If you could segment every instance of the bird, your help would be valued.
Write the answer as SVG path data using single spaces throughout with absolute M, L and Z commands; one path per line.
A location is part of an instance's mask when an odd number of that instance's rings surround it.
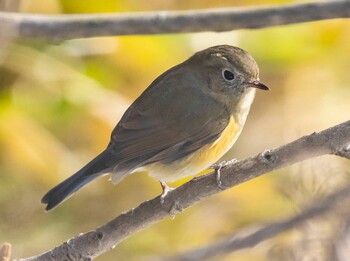
M 128 108 L 112 132 L 109 144 L 102 152 L 74 174 L 53 188 L 44 195 L 41 202 L 46 205 L 46 211 L 51 210 L 84 186 L 99 177 L 104 175 L 111 174 L 112 183 L 117 183 L 130 174 L 140 171 L 147 171 L 150 176 L 160 181 L 163 188 L 163 196 L 168 192 L 166 183 L 175 181 L 182 178 L 194 175 L 213 166 L 218 171 L 223 165 L 214 165 L 234 144 L 242 130 L 254 98 L 256 89 L 269 90 L 267 86 L 260 82 L 258 65 L 252 56 L 241 48 L 229 45 L 218 45 L 197 52 L 186 60 L 168 70 L 155 79 L 135 101 Z

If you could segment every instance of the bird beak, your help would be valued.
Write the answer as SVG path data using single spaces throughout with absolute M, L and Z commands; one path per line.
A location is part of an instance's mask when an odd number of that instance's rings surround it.
M 270 90 L 268 86 L 267 88 L 267 86 L 263 84 L 258 81 L 251 81 L 253 82 L 248 82 L 249 87 L 251 87 L 263 90 Z

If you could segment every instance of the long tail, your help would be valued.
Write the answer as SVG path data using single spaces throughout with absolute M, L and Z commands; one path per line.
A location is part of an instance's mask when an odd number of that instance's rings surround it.
M 47 211 L 55 207 L 74 193 L 82 187 L 104 174 L 109 172 L 110 167 L 109 163 L 111 159 L 111 155 L 107 149 L 99 155 L 80 170 L 76 173 L 53 188 L 45 194 L 41 201 L 42 203 L 47 204 L 46 209 Z

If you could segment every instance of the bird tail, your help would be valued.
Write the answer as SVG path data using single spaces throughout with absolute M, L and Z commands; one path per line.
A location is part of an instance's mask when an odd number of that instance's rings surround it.
M 111 154 L 107 149 L 104 151 L 76 173 L 53 188 L 45 194 L 41 201 L 43 204 L 47 204 L 46 208 L 47 212 L 61 203 L 75 192 L 95 179 L 109 172 L 111 167 L 107 165 L 110 161 Z

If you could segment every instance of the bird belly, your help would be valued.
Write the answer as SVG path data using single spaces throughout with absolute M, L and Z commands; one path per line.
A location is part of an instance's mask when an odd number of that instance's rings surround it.
M 180 159 L 169 164 L 164 164 L 159 162 L 155 163 L 142 167 L 142 170 L 147 171 L 149 175 L 155 178 L 166 182 L 170 182 L 186 177 L 194 175 L 206 169 L 222 157 L 233 145 L 237 139 L 241 131 L 242 127 L 233 117 L 231 117 L 229 123 L 220 136 L 217 140 L 210 144 L 204 145 L 203 147 L 189 155 L 184 158 Z

